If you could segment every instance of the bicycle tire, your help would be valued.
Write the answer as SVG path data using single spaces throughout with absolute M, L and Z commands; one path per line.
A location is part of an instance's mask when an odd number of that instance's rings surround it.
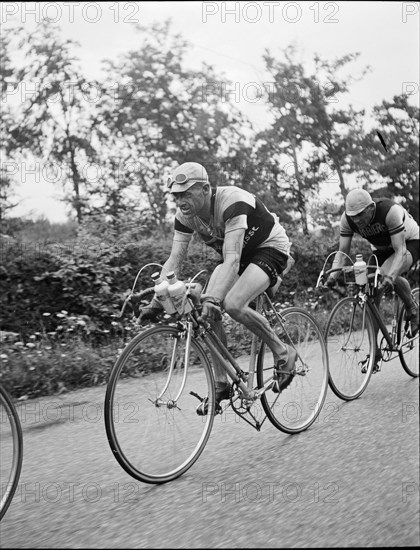
M 337 302 L 330 314 L 325 331 L 325 337 L 329 358 L 329 385 L 335 395 L 344 400 L 349 401 L 359 398 L 367 387 L 373 371 L 376 345 L 374 325 L 369 311 L 365 307 L 365 327 L 363 333 L 361 331 L 363 312 L 357 299 L 353 297 L 347 297 Z M 362 372 L 363 361 L 367 372 Z
M 298 353 L 298 358 L 296 362 L 297 372 L 289 386 L 280 393 L 275 393 L 269 388 L 261 397 L 262 406 L 271 423 L 278 429 L 286 433 L 293 434 L 306 430 L 314 423 L 322 409 L 328 389 L 328 357 L 322 331 L 314 317 L 303 309 L 298 307 L 290 307 L 280 312 L 281 324 L 274 314 L 268 318 L 270 324 L 282 342 L 294 346 Z M 270 350 L 262 342 L 257 361 L 257 382 L 259 389 L 265 386 L 273 376 L 273 364 Z
M 0 468 L 1 474 L 0 479 L 1 483 L 0 520 L 1 520 L 11 504 L 17 488 L 21 471 L 23 459 L 23 440 L 21 423 L 18 414 L 11 398 L 6 390 L 0 384 L 0 425 L 1 453 Z
M 414 338 L 408 337 L 405 329 L 406 323 L 406 310 L 404 306 L 400 313 L 397 328 L 398 326 L 398 342 L 400 346 L 399 353 L 400 362 L 407 374 L 414 378 L 419 377 L 419 330 Z M 413 298 L 419 306 L 419 288 L 415 288 L 412 292 Z
M 112 369 L 107 386 L 105 400 L 105 424 L 108 441 L 115 458 L 127 473 L 142 482 L 158 484 L 172 481 L 186 472 L 202 453 L 210 435 L 214 419 L 215 396 L 213 371 L 202 346 L 196 339 L 192 339 L 185 386 L 179 398 L 176 398 L 185 373 L 185 332 L 180 327 L 161 325 L 150 328 L 134 337 L 123 350 Z M 208 416 L 198 416 L 196 409 L 208 394 Z M 171 358 L 174 358 L 174 369 L 169 377 Z M 169 379 L 169 386 L 164 386 Z

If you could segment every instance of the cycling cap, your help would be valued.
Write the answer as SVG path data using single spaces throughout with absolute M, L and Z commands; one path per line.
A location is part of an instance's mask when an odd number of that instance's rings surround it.
M 345 205 L 346 214 L 350 216 L 355 216 L 365 210 L 369 205 L 374 204 L 374 202 L 371 196 L 368 192 L 363 189 L 353 189 L 348 193 L 346 198 Z
M 193 162 L 182 163 L 173 173 L 172 176 L 168 178 L 168 186 L 171 193 L 181 192 L 185 191 L 198 182 L 209 183 L 208 176 L 206 169 L 201 164 Z

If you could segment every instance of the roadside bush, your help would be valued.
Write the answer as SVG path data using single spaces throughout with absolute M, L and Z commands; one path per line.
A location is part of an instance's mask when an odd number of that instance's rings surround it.
M 2 343 L 0 380 L 15 397 L 34 397 L 104 383 L 118 353 L 135 333 L 142 329 L 135 321 L 132 310 L 123 318 L 119 318 L 121 307 L 132 288 L 140 269 L 147 264 L 161 264 L 168 258 L 171 247 L 171 235 L 165 238 L 161 236 L 139 240 L 128 233 L 117 239 L 104 233 L 104 237 L 81 230 L 75 242 L 40 245 L 9 239 L 3 242 L 0 281 L 1 330 L 16 333 L 18 341 Z M 279 308 L 295 305 L 300 305 L 314 314 L 323 329 L 328 315 L 338 298 L 333 292 L 319 293 L 315 289 L 318 276 L 328 255 L 338 249 L 338 232 L 331 231 L 323 236 L 315 235 L 304 237 L 298 234 L 293 236 L 292 254 L 296 263 L 292 270 L 285 276 L 276 298 Z M 219 261 L 219 255 L 199 241 L 194 239 L 181 273 L 183 279 L 191 278 L 204 268 L 210 274 Z M 235 355 L 249 354 L 251 335 L 245 328 L 237 325 L 225 314 L 225 327 L 231 352 Z M 151 286 L 151 275 L 159 267 L 150 265 L 138 276 L 134 290 L 137 292 Z M 351 256 L 354 260 L 356 250 L 368 258 L 371 250 L 366 242 L 356 237 L 353 244 Z M 332 257 L 325 268 L 331 268 Z M 198 280 L 203 283 L 207 277 L 203 276 Z
M 45 343 L 39 344 L 29 347 L 22 342 L 18 342 L 13 346 L 2 345 L 0 381 L 14 398 L 30 398 L 48 395 L 103 383 L 107 380 L 109 372 L 117 357 L 117 347 L 116 342 L 94 348 L 82 341 L 76 342 L 71 340 L 60 343 L 54 342 L 49 345 Z

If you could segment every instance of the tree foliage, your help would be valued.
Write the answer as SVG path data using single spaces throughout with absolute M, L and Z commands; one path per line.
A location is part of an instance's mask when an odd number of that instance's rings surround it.
M 114 219 L 128 209 L 128 202 L 141 219 L 165 232 L 168 226 L 168 208 L 166 179 L 174 165 L 190 160 L 202 163 L 207 169 L 212 180 L 220 180 L 221 170 L 225 160 L 240 152 L 244 140 L 242 128 L 247 122 L 244 116 L 231 105 L 223 104 L 222 98 L 212 93 L 210 84 L 218 78 L 211 66 L 204 66 L 201 71 L 185 69 L 183 59 L 188 44 L 179 36 L 171 34 L 170 21 L 146 30 L 139 26 L 139 33 L 145 40 L 138 50 L 126 52 L 117 62 L 106 61 L 107 81 L 102 83 L 103 100 L 98 107 L 95 123 L 98 155 L 104 176 L 92 191 L 92 195 L 98 198 L 98 208 Z
M 402 94 L 393 97 L 392 101 L 384 101 L 374 107 L 373 111 L 375 126 L 365 139 L 365 153 L 360 160 L 360 168 L 363 174 L 368 180 L 373 189 L 379 185 L 379 193 L 398 199 L 408 210 L 419 223 L 419 144 L 420 112 L 419 107 L 409 104 L 407 95 Z M 381 143 L 380 137 L 384 141 L 385 145 Z
M 299 215 L 303 232 L 308 234 L 308 204 L 317 192 L 321 182 L 325 182 L 333 174 L 337 175 L 340 189 L 344 199 L 347 192 L 343 174 L 353 171 L 351 156 L 361 148 L 363 133 L 362 126 L 364 111 L 356 112 L 351 106 L 347 109 L 333 107 L 338 101 L 336 94 L 348 93 L 351 80 L 348 75 L 340 77 L 340 70 L 358 58 L 358 54 L 350 54 L 332 61 L 323 60 L 316 55 L 314 57 L 314 72 L 309 72 L 297 58 L 297 52 L 295 46 L 290 46 L 284 50 L 281 59 L 276 59 L 268 50 L 264 56 L 266 66 L 274 81 L 274 93 L 269 94 L 269 102 L 274 121 L 268 129 L 258 135 L 260 156 L 269 163 L 274 161 L 281 168 L 277 172 L 277 185 L 283 189 L 285 197 L 291 201 Z
M 250 122 L 222 91 L 220 84 L 229 85 L 228 80 L 207 64 L 193 71 L 184 62 L 190 46 L 180 35 L 173 34 L 170 20 L 147 28 L 138 25 L 139 47 L 122 55 L 118 59 L 104 61 L 102 79 L 88 82 L 82 73 L 76 54 L 77 43 L 62 38 L 56 25 L 44 20 L 30 33 L 20 27 L 5 30 L 1 38 L 2 63 L 0 72 L 2 93 L 11 98 L 10 91 L 24 85 L 33 92 L 21 94 L 22 102 L 6 101 L 2 113 L 2 157 L 20 162 L 26 156 L 53 166 L 66 193 L 65 198 L 79 222 L 91 220 L 123 232 L 130 226 L 142 227 L 148 235 L 157 226 L 165 235 L 169 231 L 173 205 L 168 200 L 165 181 L 170 170 L 178 163 L 194 160 L 206 166 L 212 180 L 220 185 L 235 184 L 258 194 L 286 223 L 299 223 L 306 234 L 313 221 L 311 211 L 321 183 L 338 182 L 343 200 L 347 192 L 344 174 L 357 174 L 368 178 L 373 186 L 388 185 L 387 192 L 416 212 L 418 205 L 418 108 L 411 105 L 406 97 L 400 96 L 376 106 L 373 115 L 390 148 L 386 155 L 373 131 L 365 137 L 364 125 L 366 112 L 340 105 L 341 99 L 351 92 L 351 85 L 363 76 L 367 68 L 355 76 L 351 67 L 360 55 L 354 52 L 329 61 L 313 55 L 311 70 L 299 60 L 296 46 L 286 47 L 276 59 L 268 50 L 262 58 L 275 86 L 268 95 L 267 102 L 273 121 L 264 131 L 255 132 Z M 8 174 L 1 174 L 1 199 L 4 212 L 13 206 L 12 193 L 15 180 Z M 18 47 L 24 60 L 20 66 L 14 64 L 12 51 Z

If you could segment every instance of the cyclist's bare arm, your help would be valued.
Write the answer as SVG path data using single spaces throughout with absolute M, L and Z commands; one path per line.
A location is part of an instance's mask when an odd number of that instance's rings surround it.
M 406 242 L 403 217 L 404 213 L 402 209 L 398 205 L 394 205 L 389 211 L 386 218 L 386 224 L 389 228 L 391 233 L 391 245 L 395 252 L 383 265 L 382 268 L 383 273 L 393 279 L 408 270 L 411 264 L 411 255 L 409 255 L 406 246 Z M 392 234 L 393 230 L 398 232 Z M 398 231 L 399 228 L 403 230 Z
M 340 253 L 336 254 L 331 268 L 337 268 L 341 267 L 345 264 L 346 258 L 345 254 L 349 255 L 351 247 L 352 240 L 353 236 L 340 236 L 339 243 L 339 252 L 342 252 L 343 254 Z M 330 275 L 334 278 L 338 278 L 340 272 L 336 272 Z
M 174 238 L 170 255 L 164 264 L 162 270 L 162 274 L 166 276 L 167 272 L 174 271 L 177 276 L 179 276 L 182 265 L 187 255 L 189 246 L 190 238 L 183 240 L 185 239 Z
M 242 251 L 245 229 L 239 228 L 226 233 L 223 248 L 223 263 L 218 266 L 214 271 L 210 279 L 206 294 L 215 298 L 223 300 L 226 295 L 236 280 L 239 269 L 239 263 Z

